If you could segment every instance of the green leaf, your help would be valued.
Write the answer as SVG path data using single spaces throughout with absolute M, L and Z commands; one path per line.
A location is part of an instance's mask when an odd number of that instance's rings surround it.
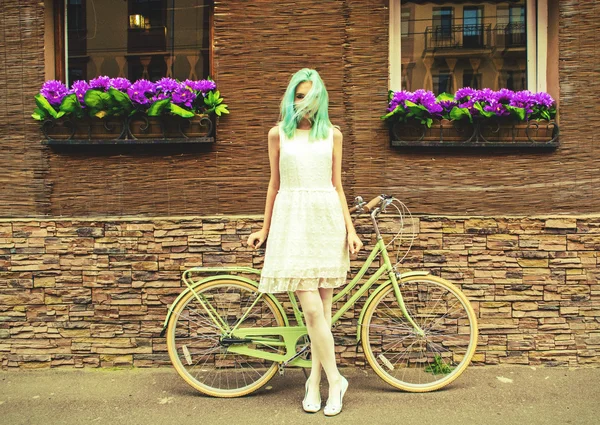
M 461 108 L 457 106 L 454 106 L 450 112 L 449 115 L 452 120 L 458 121 L 462 120 L 466 118 L 471 122 L 472 122 L 472 117 L 468 109 L 466 108 Z
M 184 118 L 191 118 L 195 116 L 196 115 L 192 112 L 177 105 L 173 104 L 170 105 L 170 110 L 172 114 L 180 116 Z
M 93 115 L 96 116 L 96 117 L 101 119 L 104 118 L 107 114 L 107 112 L 103 110 L 97 112 Z
M 415 116 L 421 118 L 428 114 L 428 111 L 426 107 L 422 105 L 418 105 L 412 102 L 407 100 L 405 103 L 408 108 L 410 112 L 409 112 L 408 116 Z
M 128 94 L 122 92 L 111 87 L 108 92 L 112 99 L 118 106 L 118 111 L 114 110 L 120 115 L 127 115 L 132 108 L 133 108 L 133 104 Z
M 433 119 L 429 118 L 426 119 L 426 124 L 428 128 L 431 128 L 432 122 L 433 124 Z
M 102 92 L 98 90 L 88 90 L 84 97 L 84 103 L 90 108 L 97 109 L 99 110 L 104 109 L 104 104 L 103 100 L 101 96 Z
M 39 121 L 42 121 L 46 119 L 48 115 L 45 111 L 39 108 L 35 108 L 34 111 L 34 113 L 32 115 L 33 118 Z
M 218 92 L 219 91 L 215 92 L 210 91 L 204 99 L 204 103 L 210 107 L 214 107 L 220 103 L 219 100 L 218 102 L 219 98 Z
M 397 116 L 400 120 L 401 115 L 399 113 L 405 112 L 405 111 L 402 105 L 398 104 L 395 109 L 380 117 L 380 119 L 385 120 L 390 118 L 394 116 Z
M 438 102 L 445 101 L 454 101 L 454 95 L 445 92 L 440 94 L 436 97 L 436 99 Z
M 523 121 L 525 120 L 526 112 L 524 108 L 516 107 L 510 105 L 506 105 L 506 109 L 511 112 L 511 116 L 512 115 L 518 119 L 518 120 Z
M 34 97 L 37 107 L 38 105 L 38 108 L 44 111 L 53 118 L 57 119 L 57 112 L 54 108 L 43 95 L 39 94 L 38 94 Z
M 148 110 L 147 113 L 148 116 L 159 116 L 164 112 L 166 107 L 170 104 L 171 100 L 172 99 L 168 98 L 166 99 L 160 100 L 153 103 Z
M 76 94 L 72 94 L 65 97 L 61 103 L 60 107 L 60 111 L 65 115 L 67 114 L 71 114 L 77 118 L 82 118 L 84 114 L 83 110 L 79 101 Z
M 229 114 L 229 112 L 227 109 L 227 105 L 225 104 L 219 104 L 215 109 L 215 111 L 216 115 L 220 116 L 223 114 Z
M 78 102 L 77 97 L 74 93 L 70 95 L 66 96 L 63 99 L 59 108 L 59 110 L 67 113 L 71 113 L 75 111 L 76 106 L 79 105 L 79 100 Z
M 489 118 L 496 116 L 497 115 L 493 112 L 486 111 L 484 110 L 482 105 L 478 102 L 477 102 L 472 106 L 480 112 L 480 115 L 484 117 Z

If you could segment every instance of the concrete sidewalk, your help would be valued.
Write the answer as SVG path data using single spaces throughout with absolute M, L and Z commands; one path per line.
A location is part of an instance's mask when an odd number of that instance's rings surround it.
M 161 424 L 309 424 L 313 423 L 378 424 L 470 424 L 600 424 L 600 368 L 567 368 L 487 366 L 469 368 L 457 381 L 437 392 L 418 394 L 396 391 L 383 382 L 369 369 L 345 369 L 341 372 L 347 376 L 350 384 L 342 414 L 333 418 L 326 418 L 322 413 L 306 414 L 301 410 L 304 376 L 301 370 L 288 369 L 284 377 L 276 375 L 266 387 L 252 395 L 236 399 L 217 399 L 203 396 L 187 385 L 172 368 L 148 369 L 60 369 L 29 371 L 0 371 L 0 421 L 3 425 L 22 424 Z M 322 394 L 326 396 L 327 387 L 322 385 Z

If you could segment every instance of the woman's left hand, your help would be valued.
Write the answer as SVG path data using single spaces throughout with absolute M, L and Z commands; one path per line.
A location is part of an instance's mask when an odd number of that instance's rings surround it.
M 349 233 L 347 238 L 348 240 L 348 245 L 351 253 L 354 254 L 358 252 L 363 247 L 363 243 L 362 242 L 355 232 L 351 232 L 353 233 Z

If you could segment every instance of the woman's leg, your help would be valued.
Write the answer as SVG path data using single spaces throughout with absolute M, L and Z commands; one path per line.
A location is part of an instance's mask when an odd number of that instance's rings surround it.
M 324 312 L 324 304 L 319 291 L 316 290 L 312 291 L 296 291 L 301 304 L 305 319 L 309 336 L 311 340 L 311 353 L 316 356 L 326 375 L 329 383 L 329 395 L 335 397 L 339 397 L 341 386 L 341 376 L 337 368 L 335 354 L 334 340 L 331 331 L 331 327 L 330 320 L 326 320 Z M 318 401 L 318 394 L 311 390 L 307 401 L 314 402 Z M 314 381 L 309 384 L 315 384 Z
M 311 371 L 309 379 L 309 387 L 311 390 L 318 391 L 320 380 L 321 382 L 321 363 L 317 353 L 311 351 L 311 358 L 312 362 Z M 333 289 L 329 288 L 319 288 L 319 291 L 323 306 L 324 317 L 330 329 L 331 328 L 332 312 L 332 303 Z

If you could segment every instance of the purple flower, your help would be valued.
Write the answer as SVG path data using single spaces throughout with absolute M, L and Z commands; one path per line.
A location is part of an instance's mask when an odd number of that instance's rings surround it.
M 69 92 L 69 94 L 75 94 L 81 105 L 85 105 L 84 99 L 85 95 L 85 94 L 90 88 L 89 84 L 86 81 L 82 80 L 78 80 L 73 83 Z
M 52 105 L 60 105 L 64 97 L 68 94 L 68 90 L 65 84 L 59 81 L 55 80 L 51 80 L 44 83 L 40 91 L 40 92 L 48 101 Z
M 467 103 L 470 99 L 476 92 L 476 90 L 469 87 L 465 87 L 458 90 L 455 95 L 455 98 L 458 103 Z
M 437 100 L 433 92 L 420 89 L 414 92 L 413 96 L 411 101 L 416 104 L 424 106 L 430 114 L 434 116 L 439 115 L 443 111 L 443 107 L 437 103 Z
M 128 91 L 126 90 L 131 86 L 131 82 L 126 78 L 118 77 L 116 78 L 111 78 L 109 81 L 109 86 L 117 90 L 124 92 Z
M 172 102 L 177 105 L 186 107 L 191 108 L 194 101 L 196 97 L 196 95 L 191 88 L 182 84 L 172 93 Z
M 478 90 L 475 92 L 471 98 L 471 100 L 478 102 L 482 102 L 489 103 L 493 100 L 495 99 L 495 92 L 491 89 L 487 88 L 483 88 L 485 89 Z
M 457 106 L 457 102 L 456 101 L 448 100 L 446 101 L 440 101 L 439 103 L 440 105 L 443 109 L 443 113 L 448 113 L 455 107 L 453 106 Z
M 516 107 L 522 108 L 526 110 L 526 115 L 529 115 L 533 110 L 533 93 L 528 90 L 524 90 L 522 91 L 516 92 L 511 100 L 510 105 Z
M 500 103 L 496 100 L 492 100 L 489 105 L 484 106 L 483 109 L 488 112 L 492 112 L 496 114 L 496 116 L 509 116 L 511 112 L 507 110 L 505 104 Z
M 537 104 L 546 108 L 551 108 L 555 103 L 555 102 L 551 95 L 545 92 L 541 92 L 534 94 L 532 97 L 534 102 L 538 103 Z
M 198 80 L 200 81 L 185 80 L 183 84 L 189 87 L 193 90 L 204 93 L 216 89 L 216 84 L 214 81 L 210 80 Z
M 151 97 L 156 93 L 156 89 L 154 84 L 149 81 L 144 79 L 140 79 L 131 85 L 127 90 L 127 92 L 132 101 L 140 105 L 146 105 L 151 103 Z
M 495 93 L 495 100 L 500 103 L 505 104 L 509 104 L 512 99 L 514 95 L 514 92 L 508 89 L 504 88 Z
M 389 104 L 388 111 L 389 112 L 393 111 L 398 105 L 402 105 L 402 107 L 405 107 L 405 101 L 408 100 L 412 100 L 412 93 L 411 93 L 407 91 L 401 91 L 397 92 L 394 92 Z
M 162 92 L 159 92 L 151 98 L 152 102 L 155 102 L 161 100 L 167 99 L 170 97 L 169 95 Z
M 160 79 L 156 84 L 156 90 L 160 92 L 170 93 L 174 91 L 178 88 L 179 88 L 180 84 L 177 80 L 170 78 L 165 78 L 167 77 Z
M 106 91 L 109 89 L 110 85 L 110 78 L 107 76 L 99 76 L 89 81 L 89 84 L 90 88 L 95 89 L 101 89 Z

